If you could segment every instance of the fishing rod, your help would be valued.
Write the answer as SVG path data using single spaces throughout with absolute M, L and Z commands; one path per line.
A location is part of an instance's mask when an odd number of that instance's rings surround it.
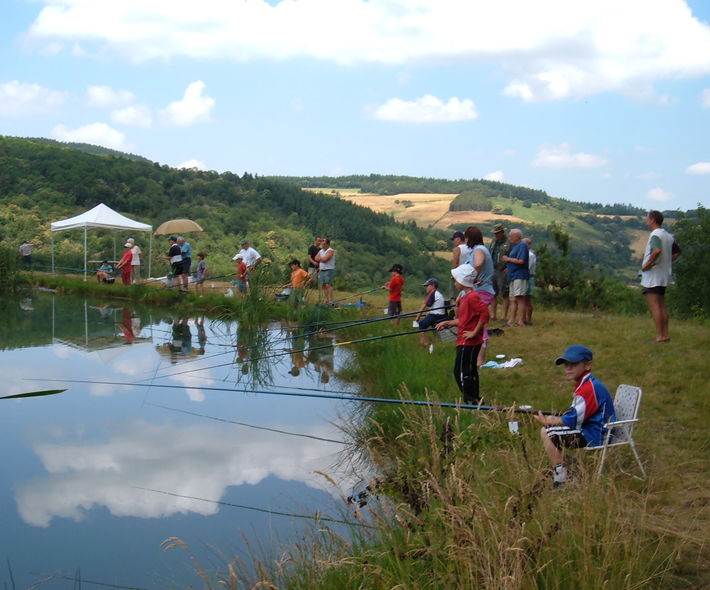
M 371 293 L 380 289 L 380 287 L 376 287 L 369 290 L 354 294 L 338 299 L 331 302 L 333 304 L 341 302 L 351 298 L 360 296 L 365 295 Z
M 325 344 L 325 345 L 307 348 L 307 352 L 310 352 L 370 341 L 374 341 L 396 337 L 422 333 L 437 330 L 433 327 L 423 330 L 419 330 L 400 332 L 385 335 L 368 337 L 342 342 Z M 160 375 L 155 375 L 149 379 L 169 377 L 200 371 L 228 366 L 233 366 L 232 362 L 227 363 L 222 363 L 175 373 L 168 373 Z M 292 354 L 294 350 L 285 350 L 287 351 L 273 353 L 266 355 L 248 358 L 249 362 L 274 358 Z M 147 378 L 140 381 L 147 380 Z
M 535 410 L 530 407 L 506 407 L 475 404 L 463 404 L 451 402 L 434 402 L 426 400 L 418 400 L 362 396 L 353 394 L 325 395 L 327 394 L 290 392 L 202 386 L 195 386 L 164 384 L 151 384 L 141 383 L 61 379 L 49 379 L 31 378 L 32 381 L 46 381 L 66 383 L 77 383 L 95 385 L 108 385 L 134 387 L 148 387 L 155 388 L 212 391 L 238 393 L 253 393 L 267 395 L 338 400 L 420 406 L 426 407 L 455 408 L 469 410 L 507 412 L 526 414 L 561 415 L 557 412 Z
M 418 311 L 414 312 L 408 312 L 392 316 L 370 318 L 359 320 L 330 328 L 317 330 L 302 334 L 293 335 L 287 339 L 292 340 L 308 337 L 314 335 L 331 332 L 343 329 L 384 321 L 409 317 L 421 313 Z
M 426 331 L 432 331 L 436 328 L 431 328 L 426 330 L 421 330 L 391 334 L 382 336 L 376 336 L 342 343 L 328 344 L 322 346 L 299 349 L 290 349 L 283 352 L 253 357 L 245 360 L 254 361 L 261 360 L 283 356 L 297 352 L 308 352 L 315 351 L 342 345 L 393 337 L 400 335 L 404 335 L 418 333 Z M 268 343 L 245 346 L 234 345 L 232 349 L 224 352 L 203 356 L 182 362 L 184 364 L 198 362 L 230 354 L 236 349 L 236 351 L 247 351 L 256 348 L 262 347 Z M 234 365 L 231 360 L 230 362 L 207 366 L 174 373 L 170 373 L 158 376 L 161 377 L 179 375 L 215 368 Z M 295 336 L 277 340 L 268 344 L 277 344 L 295 339 Z M 153 379 L 157 376 L 152 372 L 150 377 L 146 377 L 143 381 L 147 379 Z M 320 331 L 310 333 L 309 336 L 320 334 L 325 332 Z
M 342 524 L 367 528 L 375 528 L 363 523 L 337 519 L 321 516 L 320 514 L 310 515 L 291 513 L 227 502 L 197 497 L 137 486 L 131 486 L 135 489 L 157 493 L 179 498 L 190 499 L 231 507 L 255 511 L 272 515 L 282 516 Z
M 144 402 L 147 405 L 175 412 L 232 424 L 249 428 L 268 431 L 289 436 L 301 437 L 326 442 L 348 445 L 353 444 L 348 442 L 311 435 L 303 433 L 298 433 L 262 426 L 227 419 L 208 415 L 172 407 L 162 405 L 149 402 Z

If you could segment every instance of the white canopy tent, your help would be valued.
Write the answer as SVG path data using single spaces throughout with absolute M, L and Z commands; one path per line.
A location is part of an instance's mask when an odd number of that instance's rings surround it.
M 84 277 L 86 281 L 87 271 L 87 232 L 89 228 L 99 228 L 126 231 L 149 232 L 148 276 L 151 276 L 152 244 L 152 226 L 147 224 L 135 221 L 116 212 L 102 203 L 85 213 L 66 219 L 51 223 L 52 241 L 52 274 L 55 270 L 53 232 L 75 229 L 84 229 Z

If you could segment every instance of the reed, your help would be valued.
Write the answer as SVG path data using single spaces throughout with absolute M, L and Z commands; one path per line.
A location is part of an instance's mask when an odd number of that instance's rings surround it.
M 604 478 L 594 478 L 595 457 L 577 453 L 575 483 L 553 491 L 536 421 L 493 413 L 479 413 L 425 407 L 371 405 L 362 421 L 350 423 L 351 435 L 379 472 L 374 495 L 361 511 L 378 526 L 375 534 L 356 530 L 348 540 L 338 540 L 327 527 L 290 551 L 290 567 L 270 571 L 270 582 L 281 588 L 480 588 L 522 590 L 545 588 L 701 588 L 708 584 L 707 485 L 707 430 L 704 425 L 708 404 L 704 389 L 704 357 L 710 343 L 710 333 L 704 323 L 671 321 L 673 345 L 653 345 L 650 317 L 551 312 L 539 312 L 534 327 L 510 330 L 491 340 L 491 352 L 524 357 L 525 364 L 512 370 L 482 370 L 482 391 L 486 404 L 529 403 L 543 409 L 564 409 L 569 403 L 571 389 L 552 361 L 569 343 L 585 343 L 595 351 L 594 373 L 613 390 L 621 382 L 641 385 L 645 393 L 637 441 L 651 477 L 642 483 L 622 473 L 632 463 L 624 448 L 615 450 Z M 433 354 L 403 338 L 363 343 L 348 374 L 361 374 L 366 394 L 381 393 L 398 387 L 402 397 L 454 401 L 459 397 L 450 372 L 453 344 L 438 344 Z M 390 331 L 385 322 L 353 328 L 348 339 Z M 522 420 L 520 435 L 509 434 L 507 421 Z

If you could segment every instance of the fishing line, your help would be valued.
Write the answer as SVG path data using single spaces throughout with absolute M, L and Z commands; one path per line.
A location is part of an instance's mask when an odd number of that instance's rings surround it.
M 175 412 L 182 413 L 195 416 L 222 422 L 233 424 L 250 428 L 268 431 L 291 436 L 308 438 L 320 441 L 340 444 L 345 445 L 352 445 L 352 443 L 301 433 L 296 433 L 268 427 L 260 426 L 213 416 L 176 408 L 169 407 L 154 403 L 146 402 L 145 405 L 152 406 Z
M 57 574 L 52 575 L 32 586 L 29 588 L 34 588 L 42 584 L 47 581 L 54 579 L 61 579 L 82 583 L 88 583 L 90 584 L 123 590 L 148 590 L 138 586 L 127 586 L 118 584 L 103 582 L 75 576 L 69 576 L 59 571 Z M 33 575 L 41 575 L 41 574 L 30 572 Z
M 370 341 L 386 339 L 395 337 L 422 333 L 437 330 L 433 327 L 423 330 L 419 330 L 409 331 L 377 336 L 367 337 L 343 342 L 333 343 L 314 347 L 310 347 L 306 350 L 309 352 L 321 350 Z M 161 378 L 179 376 L 195 372 L 228 366 L 232 366 L 234 363 L 230 362 L 228 363 L 222 363 L 180 372 L 157 375 L 157 378 Z M 268 355 L 253 357 L 246 359 L 251 362 L 279 357 L 292 354 L 292 349 L 287 351 L 272 353 Z M 139 380 L 145 382 L 148 378 Z
M 476 404 L 462 404 L 450 402 L 434 402 L 426 400 L 416 400 L 360 396 L 355 394 L 333 395 L 319 394 L 314 392 L 306 393 L 260 390 L 253 390 L 233 388 L 222 388 L 206 386 L 194 386 L 163 384 L 153 384 L 122 382 L 112 382 L 83 380 L 30 378 L 31 381 L 45 381 L 90 384 L 97 384 L 136 387 L 145 387 L 175 389 L 229 392 L 236 393 L 249 393 L 293 397 L 329 399 L 333 400 L 384 403 L 430 407 L 453 408 L 489 411 L 511 412 L 526 414 L 560 415 L 559 412 L 554 412 L 539 410 L 535 410 L 531 408 L 487 406 Z
M 371 289 L 366 291 L 354 294 L 335 300 L 331 302 L 333 304 L 341 302 L 351 298 L 360 296 L 371 293 L 380 289 L 380 287 L 375 287 Z
M 279 511 L 244 505 L 186 495 L 137 486 L 131 486 L 135 489 L 157 493 L 179 498 L 191 499 L 225 506 L 238 508 L 274 515 L 328 522 L 353 526 L 357 526 L 367 528 L 375 528 L 365 524 L 321 516 L 317 514 L 313 516 Z

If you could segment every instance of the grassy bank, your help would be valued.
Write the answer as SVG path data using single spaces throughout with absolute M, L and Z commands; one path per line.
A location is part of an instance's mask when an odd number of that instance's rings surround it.
M 622 473 L 636 469 L 627 448 L 614 449 L 604 478 L 594 479 L 594 456 L 578 453 L 576 484 L 553 491 L 536 423 L 527 416 L 386 405 L 363 406 L 363 419 L 353 422 L 350 432 L 379 473 L 367 505 L 358 511 L 377 528 L 356 530 L 348 540 L 338 536 L 322 522 L 308 539 L 292 548 L 279 561 L 234 568 L 219 576 L 228 587 L 314 588 L 425 589 L 477 588 L 521 590 L 576 587 L 582 590 L 604 588 L 700 589 L 710 586 L 708 543 L 708 408 L 704 371 L 710 335 L 707 324 L 671 320 L 671 344 L 654 344 L 651 318 L 537 310 L 533 327 L 509 329 L 491 338 L 489 356 L 522 357 L 525 364 L 511 369 L 482 369 L 481 388 L 485 403 L 496 405 L 529 404 L 542 409 L 565 409 L 572 389 L 553 360 L 568 344 L 583 343 L 595 350 L 594 373 L 613 391 L 620 382 L 638 385 L 645 390 L 636 442 L 650 477 L 642 482 Z M 341 374 L 361 383 L 366 395 L 456 401 L 459 397 L 451 373 L 455 345 L 436 341 L 433 353 L 419 345 L 416 335 L 357 344 L 355 362 Z M 216 293 L 200 298 L 155 288 L 110 286 L 54 278 L 35 279 L 35 284 L 73 293 L 125 298 L 193 310 L 218 311 L 259 321 L 287 316 L 305 323 L 332 313 L 336 320 L 352 313 L 312 307 L 299 310 L 271 301 L 266 289 L 243 301 Z M 410 318 L 396 327 L 386 320 L 341 332 L 343 338 L 352 339 L 411 329 Z M 381 317 L 387 294 L 368 294 L 372 315 Z M 508 420 L 520 421 L 520 436 L 509 434 Z M 404 311 L 411 311 L 417 304 L 408 301 Z
M 642 482 L 621 472 L 635 469 L 627 448 L 614 449 L 605 477 L 594 479 L 594 457 L 578 453 L 576 484 L 553 491 L 536 423 L 526 416 L 376 405 L 353 431 L 380 472 L 374 493 L 379 496 L 360 511 L 378 525 L 375 533 L 356 533 L 352 541 L 337 538 L 324 526 L 313 540 L 296 547 L 289 555 L 290 565 L 261 576 L 279 588 L 487 588 L 491 589 L 582 588 L 706 588 L 710 582 L 708 554 L 707 426 L 708 405 L 703 370 L 710 341 L 710 330 L 704 325 L 672 321 L 670 345 L 650 344 L 653 333 L 650 318 L 547 312 L 538 312 L 535 327 L 510 329 L 492 339 L 490 353 L 524 358 L 524 365 L 508 370 L 483 369 L 482 388 L 486 403 L 505 405 L 526 403 L 542 409 L 564 409 L 570 400 L 570 387 L 552 361 L 569 343 L 585 343 L 595 351 L 594 373 L 613 390 L 621 383 L 640 385 L 644 391 L 637 442 L 650 478 Z M 361 344 L 352 374 L 360 377 L 368 394 L 452 401 L 459 399 L 452 377 L 453 344 L 437 344 L 433 354 L 418 346 L 414 336 Z M 359 329 L 348 337 L 394 331 L 385 322 Z M 507 422 L 512 419 L 521 421 L 521 436 L 509 434 Z

